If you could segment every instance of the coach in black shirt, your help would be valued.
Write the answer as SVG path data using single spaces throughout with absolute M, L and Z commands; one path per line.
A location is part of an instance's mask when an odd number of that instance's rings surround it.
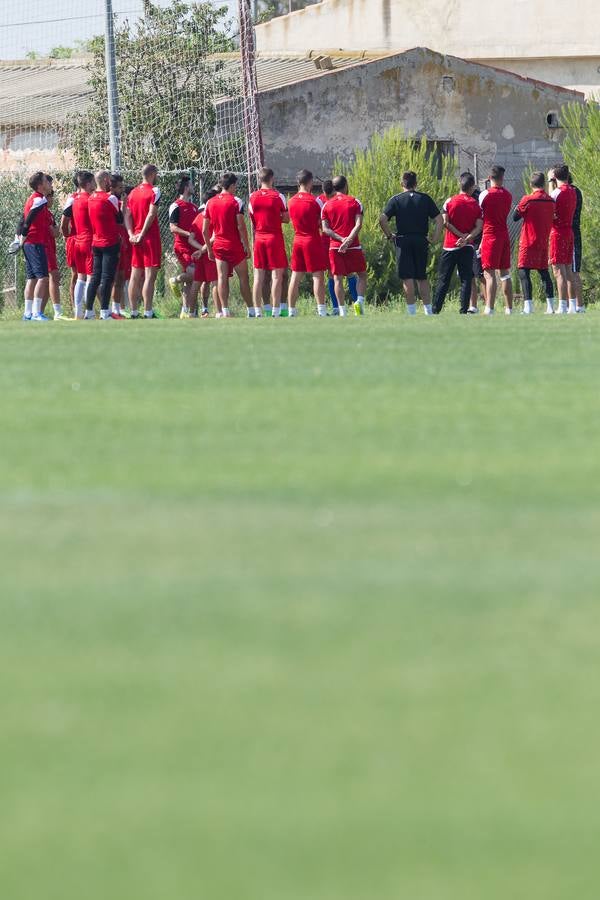
M 434 219 L 435 227 L 433 241 L 439 240 L 443 226 L 443 220 L 439 209 L 430 196 L 417 190 L 417 175 L 413 172 L 405 172 L 402 179 L 403 192 L 391 198 L 386 205 L 380 219 L 380 225 L 388 240 L 395 240 L 397 256 L 398 274 L 403 283 L 407 301 L 407 311 L 412 315 L 416 314 L 415 291 L 416 280 L 426 315 L 432 315 L 430 291 L 426 273 L 428 260 L 430 222 Z M 391 232 L 389 222 L 394 217 L 396 221 L 396 235 Z

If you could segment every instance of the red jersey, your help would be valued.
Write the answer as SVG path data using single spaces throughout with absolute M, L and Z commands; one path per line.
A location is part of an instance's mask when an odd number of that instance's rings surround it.
M 313 238 L 319 238 L 321 233 L 321 213 L 323 206 L 318 199 L 308 192 L 299 192 L 290 199 L 288 204 L 290 219 L 294 229 L 296 238 L 308 237 Z
M 119 225 L 118 221 L 120 217 L 119 202 L 116 196 L 103 191 L 96 190 L 89 198 L 88 210 L 93 232 L 92 245 L 99 248 L 112 247 L 120 243 Z
M 204 210 L 204 218 L 210 222 L 215 238 L 214 243 L 222 247 L 241 247 L 241 240 L 239 234 L 237 222 L 237 216 L 244 213 L 244 205 L 242 200 L 225 191 L 208 201 Z
M 479 202 L 483 215 L 483 235 L 490 234 L 503 234 L 508 233 L 507 219 L 512 205 L 512 196 L 510 192 L 502 187 L 493 186 L 488 189 L 483 191 L 479 197 Z
M 132 229 L 135 234 L 141 232 L 151 207 L 158 205 L 161 195 L 160 190 L 158 186 L 154 186 L 146 182 L 142 182 L 129 193 L 127 200 L 127 206 L 131 214 L 132 220 Z M 160 232 L 158 218 L 155 217 L 143 240 L 160 242 Z
M 254 229 L 257 234 L 273 235 L 282 233 L 281 215 L 287 211 L 285 196 L 274 189 L 260 189 L 250 195 L 248 206 L 249 213 Z
M 169 208 L 169 222 L 188 232 L 192 231 L 192 224 L 198 213 L 198 208 L 195 204 L 180 197 L 173 202 Z M 182 235 L 176 233 L 174 236 L 174 249 L 182 251 L 190 252 L 190 246 L 187 239 Z
M 63 215 L 70 219 L 70 224 L 69 237 L 74 238 L 76 233 L 76 224 L 73 218 L 72 213 L 72 206 L 75 198 L 78 196 L 79 192 L 75 192 L 70 194 L 67 200 L 63 211 Z
M 465 193 L 460 193 L 448 199 L 443 205 L 443 209 L 447 216 L 450 224 L 463 234 L 471 233 L 476 224 L 483 216 L 477 200 Z M 446 229 L 443 246 L 445 250 L 452 250 L 457 249 L 458 236 Z M 474 246 L 474 241 L 470 241 L 470 245 Z
M 563 184 L 552 193 L 552 197 L 555 202 L 553 228 L 557 230 L 567 230 L 572 229 L 573 221 L 577 205 L 577 195 L 575 190 L 571 185 Z
M 68 204 L 64 211 L 64 214 L 71 217 L 74 226 L 76 245 L 82 245 L 91 244 L 92 236 L 93 232 L 89 216 L 89 202 L 90 194 L 84 191 L 82 191 L 73 197 L 72 204 Z
M 25 202 L 23 215 L 26 231 L 24 243 L 48 245 L 50 236 L 50 229 L 52 222 L 52 216 L 48 207 L 47 198 L 39 192 L 34 191 Z
M 520 238 L 518 264 L 520 268 L 545 269 L 548 265 L 548 244 L 554 216 L 554 202 L 545 190 L 538 189 L 520 199 L 516 210 L 523 222 Z
M 356 216 L 363 214 L 363 207 L 359 200 L 349 195 L 337 193 L 334 197 L 326 202 L 321 213 L 322 220 L 328 222 L 330 228 L 339 235 L 344 238 L 349 235 L 355 226 Z M 359 237 L 357 236 L 349 249 L 361 249 Z M 341 242 L 330 238 L 330 249 L 337 249 Z
M 190 230 L 195 240 L 204 247 L 205 243 L 203 234 L 204 212 L 205 207 L 200 207 L 200 208 L 191 224 Z M 211 229 L 211 235 L 212 233 L 212 227 Z

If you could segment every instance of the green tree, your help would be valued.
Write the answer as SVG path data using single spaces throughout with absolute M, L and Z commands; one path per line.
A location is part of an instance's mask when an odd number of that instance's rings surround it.
M 452 158 L 432 152 L 425 139 L 417 140 L 406 135 L 400 127 L 394 127 L 382 134 L 374 134 L 366 150 L 356 152 L 351 165 L 336 162 L 336 171 L 345 173 L 348 179 L 350 192 L 361 200 L 364 208 L 364 224 L 361 234 L 361 242 L 367 258 L 369 277 L 369 295 L 371 299 L 385 300 L 391 295 L 400 294 L 401 286 L 397 274 L 395 257 L 392 246 L 384 239 L 378 223 L 379 217 L 390 196 L 401 191 L 401 178 L 404 171 L 415 171 L 418 175 L 420 191 L 430 194 L 439 206 L 458 190 L 456 164 Z M 429 274 L 433 274 L 439 257 L 439 246 L 431 255 Z
M 583 104 L 570 104 L 561 110 L 561 121 L 567 131 L 562 147 L 564 158 L 570 168 L 575 182 L 582 191 L 584 199 L 582 218 L 583 264 L 582 278 L 587 302 L 595 300 L 600 291 L 600 108 L 595 102 Z
M 223 137 L 215 136 L 217 121 L 216 100 L 239 95 L 239 71 L 234 62 L 213 55 L 235 50 L 226 6 L 218 7 L 209 2 L 188 2 L 173 0 L 167 8 L 145 0 L 143 16 L 133 25 L 126 21 L 115 28 L 117 78 L 121 129 L 123 171 L 134 171 L 150 159 L 164 170 L 176 170 L 194 165 L 219 170 L 224 142 L 228 144 L 231 156 L 240 155 L 240 137 L 225 131 Z M 108 108 L 103 36 L 89 42 L 90 62 L 88 67 L 91 96 L 85 109 L 70 118 L 63 137 L 63 145 L 73 149 L 79 164 L 92 168 L 106 164 L 108 153 Z
M 253 0 L 253 4 L 254 18 L 257 24 L 266 22 L 273 18 L 295 11 L 300 10 L 319 1 L 320 0 Z

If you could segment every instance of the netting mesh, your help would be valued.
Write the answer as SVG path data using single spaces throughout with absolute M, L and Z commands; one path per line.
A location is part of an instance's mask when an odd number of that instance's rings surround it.
M 241 194 L 260 165 L 260 142 L 249 0 L 112 0 L 115 53 L 117 132 L 120 139 L 120 170 L 128 181 L 137 183 L 142 165 L 151 161 L 160 167 L 163 195 L 170 201 L 180 173 L 191 173 L 198 195 L 225 169 L 239 173 Z M 26 6 L 18 0 L 3 0 L 0 27 L 0 178 L 4 203 L 0 215 L 0 239 L 4 247 L 11 239 L 27 192 L 26 177 L 39 168 L 54 174 L 60 200 L 70 192 L 73 171 L 79 168 L 99 169 L 110 166 L 110 88 L 107 84 L 105 47 L 106 0 L 30 0 Z M 0 253 L 1 287 L 5 301 L 17 295 L 13 260 Z M 168 201 L 161 209 L 161 224 L 167 250 L 171 245 L 167 219 Z

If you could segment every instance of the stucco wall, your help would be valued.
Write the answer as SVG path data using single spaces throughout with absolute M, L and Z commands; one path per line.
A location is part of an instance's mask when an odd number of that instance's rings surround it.
M 570 87 L 585 86 L 587 90 L 600 90 L 599 56 L 600 6 L 595 0 L 575 0 L 566 16 L 563 0 L 544 0 L 543 5 L 526 0 L 508 0 L 498 8 L 497 28 L 487 24 L 493 17 L 478 0 L 323 0 L 323 2 L 289 15 L 277 18 L 256 28 L 258 50 L 270 51 L 305 51 L 309 49 L 340 48 L 354 50 L 402 50 L 422 46 L 468 59 L 489 60 L 501 67 L 511 68 L 511 61 L 515 60 L 521 74 L 531 74 L 523 69 L 529 59 L 535 66 L 535 76 L 556 83 Z M 552 67 L 551 60 L 567 58 L 583 60 L 582 66 Z M 547 22 L 561 22 L 560 28 L 548 29 Z
M 280 182 L 290 182 L 299 168 L 307 166 L 320 176 L 329 174 L 335 158 L 349 159 L 356 147 L 366 147 L 372 134 L 400 123 L 408 133 L 434 140 L 452 141 L 464 148 L 458 162 L 463 166 L 477 153 L 483 166 L 496 159 L 509 163 L 520 172 L 530 160 L 540 166 L 555 162 L 559 154 L 560 132 L 546 129 L 546 113 L 577 97 L 573 93 L 527 82 L 512 75 L 421 49 L 329 73 L 294 85 L 262 93 L 260 97 L 260 111 L 266 162 L 275 169 Z

